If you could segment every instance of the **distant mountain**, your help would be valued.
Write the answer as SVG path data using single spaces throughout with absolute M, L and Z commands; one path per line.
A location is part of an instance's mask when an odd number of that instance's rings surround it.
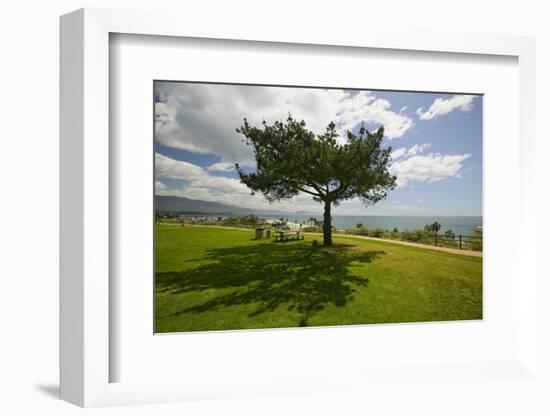
M 190 199 L 188 198 L 173 196 L 159 196 L 155 196 L 156 207 L 156 211 L 161 213 L 182 214 L 249 214 L 253 212 L 252 210 L 230 205 L 214 202 Z
M 215 202 L 198 200 L 175 196 L 162 195 L 155 195 L 156 213 L 177 214 L 209 214 L 232 215 L 261 214 L 270 215 L 289 214 L 288 212 L 276 210 L 259 210 Z

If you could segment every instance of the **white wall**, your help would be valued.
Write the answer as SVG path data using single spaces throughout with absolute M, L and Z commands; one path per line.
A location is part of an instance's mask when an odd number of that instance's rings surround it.
M 0 78 L 1 86 L 0 113 L 2 117 L 0 164 L 2 185 L 0 257 L 0 314 L 2 318 L 0 350 L 0 414 L 74 414 L 82 410 L 56 400 L 58 367 L 58 41 L 58 16 L 83 6 L 146 9 L 171 9 L 195 14 L 207 24 L 209 14 L 220 13 L 230 19 L 233 13 L 249 14 L 252 23 L 259 24 L 266 18 L 282 22 L 281 31 L 288 24 L 319 24 L 335 30 L 342 25 L 363 25 L 367 31 L 370 19 L 383 20 L 405 26 L 447 30 L 536 35 L 538 43 L 539 189 L 549 192 L 546 156 L 549 152 L 547 119 L 550 115 L 550 105 L 546 95 L 550 93 L 550 27 L 544 1 L 495 1 L 464 0 L 451 2 L 435 1 L 314 1 L 207 1 L 194 2 L 151 0 L 72 1 L 64 0 L 21 0 L 3 2 L 0 14 Z M 538 392 L 500 384 L 484 390 L 463 385 L 438 387 L 440 394 L 427 396 L 421 387 L 396 398 L 389 388 L 387 395 L 357 397 L 342 393 L 320 397 L 302 397 L 225 401 L 132 408 L 104 409 L 96 411 L 101 414 L 211 414 L 283 414 L 287 413 L 350 414 L 360 413 L 389 414 L 408 412 L 415 414 L 541 414 L 545 411 L 536 402 Z M 540 198 L 540 212 L 550 211 L 547 196 Z M 541 219 L 540 229 L 548 235 L 548 219 Z M 548 282 L 538 289 L 550 294 Z

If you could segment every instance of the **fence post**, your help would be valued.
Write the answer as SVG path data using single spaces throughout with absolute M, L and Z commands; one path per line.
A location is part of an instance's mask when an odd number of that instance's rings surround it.
M 435 246 L 437 246 L 437 232 L 435 232 Z
M 403 232 L 402 235 L 402 241 L 405 241 L 405 232 Z
M 462 236 L 463 235 L 459 234 L 459 248 L 461 251 L 462 247 Z

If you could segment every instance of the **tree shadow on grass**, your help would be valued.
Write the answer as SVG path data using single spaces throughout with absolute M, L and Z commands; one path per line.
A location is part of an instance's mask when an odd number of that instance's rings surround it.
M 176 315 L 206 312 L 229 306 L 252 304 L 257 305 L 256 310 L 248 315 L 252 317 L 285 306 L 287 310 L 297 312 L 301 317 L 297 326 L 307 326 L 309 318 L 329 304 L 341 307 L 354 298 L 355 286 L 367 286 L 370 279 L 354 275 L 348 270 L 353 263 L 370 263 L 384 253 L 383 251 L 361 251 L 353 250 L 351 245 L 337 244 L 327 248 L 323 247 L 314 249 L 306 243 L 286 244 L 261 243 L 261 244 L 207 250 L 206 256 L 189 262 L 201 261 L 202 265 L 182 271 L 156 273 L 156 289 L 158 293 L 164 292 L 176 294 L 213 289 L 223 289 L 224 293 L 199 304 L 180 310 Z

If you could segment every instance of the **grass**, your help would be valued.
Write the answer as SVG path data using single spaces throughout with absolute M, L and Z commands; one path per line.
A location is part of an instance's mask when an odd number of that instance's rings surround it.
M 311 248 L 311 235 L 303 241 L 277 243 L 267 240 L 253 240 L 253 231 L 192 226 L 158 225 L 156 251 L 156 332 L 171 332 L 336 325 L 482 319 L 482 259 L 379 241 L 363 240 L 351 237 L 336 236 L 332 247 Z

